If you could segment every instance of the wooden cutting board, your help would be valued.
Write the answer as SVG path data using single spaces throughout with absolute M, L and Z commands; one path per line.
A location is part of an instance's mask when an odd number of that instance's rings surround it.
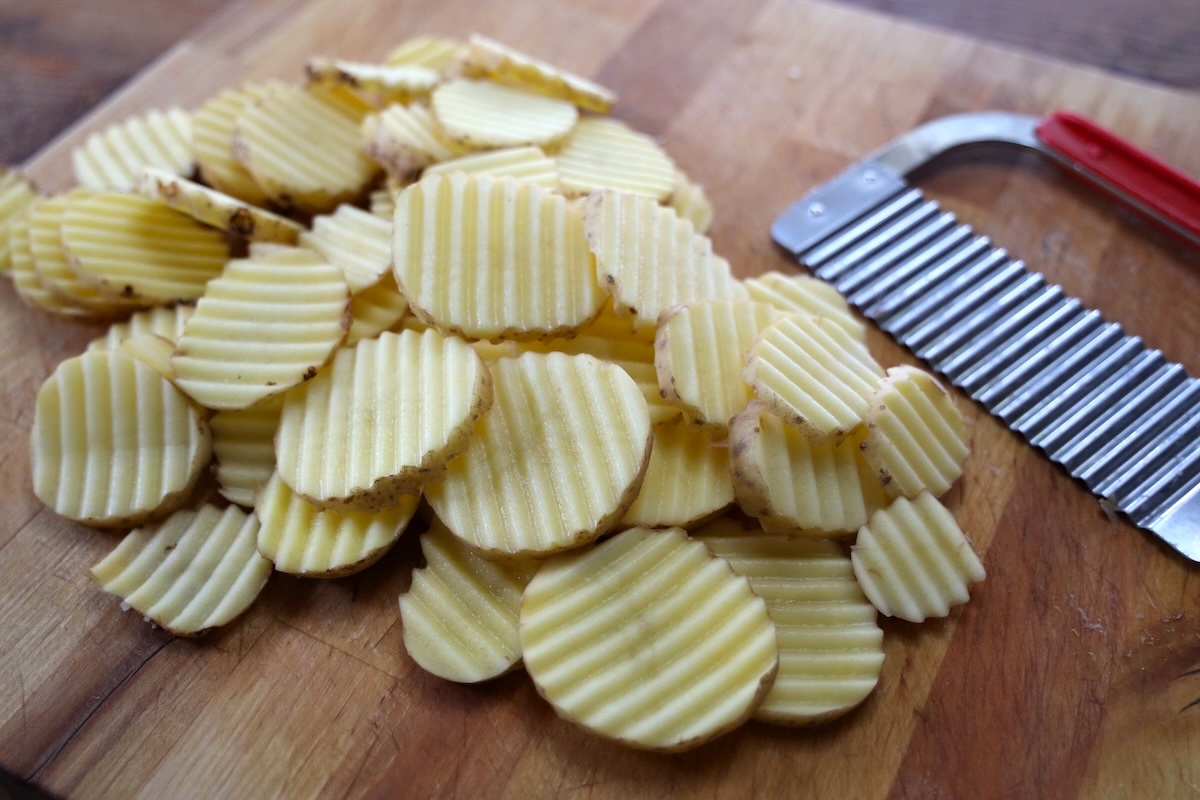
M 34 393 L 53 368 L 100 331 L 29 311 L 4 283 L 0 474 L 7 492 L 0 528 L 0 764 L 58 794 L 86 798 L 425 796 L 590 797 L 1184 797 L 1200 791 L 1200 571 L 1122 520 L 1110 520 L 1083 488 L 962 396 L 974 454 L 948 502 L 984 559 L 989 577 L 949 619 L 918 625 L 886 621 L 886 661 L 880 685 L 862 707 L 836 723 L 802 731 L 751 724 L 689 754 L 666 756 L 623 749 L 558 720 L 521 671 L 479 687 L 451 685 L 421 673 L 403 652 L 397 603 L 419 554 L 414 536 L 361 576 L 325 583 L 274 576 L 255 607 L 232 627 L 198 642 L 167 637 L 94 587 L 84 572 L 114 544 L 113 536 L 66 523 L 41 507 L 31 493 L 27 449 Z M 617 115 L 661 138 L 682 167 L 706 185 L 718 211 L 713 240 L 741 275 L 794 267 L 769 241 L 768 225 L 791 201 L 883 142 L 934 116 L 973 109 L 1001 109 L 1039 115 L 1063 106 L 1082 112 L 1193 174 L 1200 174 L 1200 98 L 1053 63 L 840 7 L 799 0 L 585 0 L 370 2 L 272 0 L 241 3 L 180 45 L 27 166 L 46 190 L 71 184 L 69 152 L 87 131 L 146 107 L 174 103 L 189 107 L 242 78 L 296 77 L 312 53 L 372 60 L 409 34 L 482 32 L 601 81 L 620 93 Z M 1047 166 L 1000 154 L 955 160 L 924 176 L 921 184 L 969 223 L 1200 376 L 1200 257 L 1158 236 Z M 871 348 L 885 365 L 911 361 L 904 351 L 873 330 Z

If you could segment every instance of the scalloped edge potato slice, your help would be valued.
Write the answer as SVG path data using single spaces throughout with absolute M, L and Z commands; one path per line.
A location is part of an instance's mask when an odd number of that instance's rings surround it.
M 178 385 L 200 404 L 213 409 L 246 408 L 312 378 L 342 343 L 349 327 L 349 291 L 341 270 L 309 250 L 285 247 L 257 258 L 231 260 L 221 275 L 212 280 L 185 327 L 172 358 Z
M 141 524 L 171 513 L 187 500 L 211 455 L 211 433 L 201 410 L 155 369 L 131 356 L 116 350 L 88 352 L 62 362 L 38 390 L 31 436 L 31 455 L 34 492 L 41 501 L 60 515 L 93 527 L 122 527 Z
M 32 208 L 8 228 L 9 253 L 13 286 L 22 302 L 29 307 L 51 313 L 61 317 L 88 320 L 93 318 L 90 312 L 61 298 L 45 288 L 37 272 L 31 246 L 30 226 L 29 219 Z M 43 200 L 36 200 L 35 206 Z
M 318 507 L 342 511 L 383 509 L 398 502 L 401 495 L 418 493 L 422 486 L 444 474 L 447 462 L 469 445 L 474 424 L 491 407 L 493 395 L 492 376 L 477 354 L 465 341 L 430 329 L 423 332 L 385 333 L 339 351 L 330 366 L 311 381 L 287 395 L 276 443 L 278 473 L 293 489 Z
M 637 498 L 622 519 L 622 526 L 656 528 L 671 527 L 690 528 L 718 514 L 734 502 L 734 492 L 731 478 L 729 448 L 705 432 L 696 432 L 685 420 L 656 426 L 649 464 Z
M 890 368 L 880 386 L 870 398 L 865 420 L 868 432 L 861 445 L 862 456 L 876 471 L 889 495 L 913 498 L 926 489 L 937 497 L 948 490 L 961 474 L 968 452 L 965 422 L 951 395 L 933 375 L 913 367 L 900 366 Z
M 447 138 L 461 146 L 470 149 L 486 149 L 532 145 L 542 147 L 551 146 L 565 138 L 577 124 L 578 112 L 573 103 L 484 80 L 456 79 L 442 84 L 432 93 L 431 100 L 433 112 Z
M 584 225 L 588 246 L 596 260 L 597 277 L 605 292 L 612 296 L 614 310 L 618 315 L 632 318 L 637 329 L 654 328 L 663 312 L 676 305 L 708 300 L 747 298 L 744 286 L 733 277 L 729 263 L 713 253 L 711 240 L 697 233 L 690 223 L 648 197 L 605 190 L 590 195 L 585 202 Z
M 78 185 L 84 188 L 99 190 L 131 191 L 143 167 L 157 167 L 182 176 L 190 175 L 195 169 L 192 142 L 192 117 L 180 108 L 172 107 L 165 110 L 154 109 L 141 115 L 130 117 L 92 134 L 72 152 L 73 171 Z
M 200 177 L 215 190 L 262 207 L 268 203 L 267 194 L 236 156 L 234 146 L 237 119 L 240 114 L 286 84 L 281 81 L 272 80 L 260 83 L 250 82 L 222 91 L 206 100 L 193 114 L 193 151 Z
M 146 198 L 158 200 L 199 222 L 247 240 L 295 244 L 305 229 L 299 223 L 268 211 L 229 195 L 159 169 L 144 168 L 137 179 L 135 191 Z
M 487 415 L 480 420 L 464 453 L 450 462 L 445 479 L 426 486 L 425 498 L 448 527 L 471 546 L 498 557 L 534 556 L 585 545 L 615 527 L 636 497 L 649 462 L 652 437 L 647 405 L 635 382 L 621 368 L 586 355 L 524 353 L 516 358 L 499 358 L 491 367 L 495 385 L 495 402 Z
M 422 176 L 460 172 L 479 175 L 484 174 L 496 178 L 510 177 L 535 183 L 548 190 L 557 191 L 560 187 L 558 169 L 555 160 L 549 157 L 539 148 L 530 146 L 501 149 L 474 153 L 433 164 L 425 168 Z
M 384 273 L 391 272 L 392 258 L 391 249 L 392 223 L 369 212 L 344 203 L 331 215 L 320 215 L 313 218 L 311 230 L 303 232 L 299 238 L 300 244 L 318 253 L 330 263 L 342 269 L 352 294 L 356 294 L 377 284 Z
M 813 442 L 798 427 L 788 424 L 755 402 L 731 422 L 729 440 L 734 491 L 739 505 L 746 514 L 759 519 L 767 530 L 803 530 L 807 535 L 830 536 L 854 532 L 866 522 L 870 514 L 887 504 L 888 499 L 878 479 L 858 453 L 861 436 L 852 436 L 839 442 L 829 439 Z
M 206 504 L 197 511 L 179 511 L 160 524 L 131 531 L 112 552 L 91 569 L 90 574 L 104 590 L 116 595 L 147 619 L 175 636 L 198 636 L 233 621 L 252 605 L 271 575 L 271 563 L 255 551 L 258 518 L 232 505 L 222 510 Z
M 385 169 L 393 179 L 406 179 L 430 165 L 462 155 L 463 149 L 447 139 L 432 112 L 423 104 L 415 103 L 409 106 L 394 104 L 364 118 L 360 126 L 360 146 L 365 154 Z
M 537 689 L 561 717 L 599 735 L 634 747 L 669 752 L 691 749 L 745 723 L 771 687 L 779 665 L 779 647 L 764 601 L 752 592 L 748 581 L 701 543 L 690 539 L 679 528 L 657 531 L 634 527 L 590 549 L 558 556 L 545 562 L 527 586 L 522 604 L 519 630 L 525 665 Z
M 592 81 L 480 35 L 471 35 L 462 63 L 463 72 L 470 77 L 485 77 L 497 82 L 522 88 L 568 101 L 585 110 L 603 114 L 607 114 L 617 99 L 614 92 Z
M 518 623 L 523 592 L 539 565 L 533 560 L 520 560 L 504 563 L 487 560 L 453 535 L 436 517 L 428 530 L 420 538 L 426 566 L 413 570 L 410 589 L 399 597 L 404 643 L 409 656 L 426 671 L 445 679 L 462 683 L 476 683 L 502 675 L 517 666 L 521 659 Z
M 575 197 L 602 190 L 611 190 L 651 197 L 659 202 L 669 200 L 676 184 L 676 166 L 663 149 L 648 135 L 638 132 L 617 119 L 588 117 L 579 121 L 555 157 L 564 194 Z
M 361 340 L 375 338 L 385 331 L 392 330 L 408 316 L 408 302 L 406 297 L 400 292 L 393 273 L 389 269 L 375 284 L 352 296 L 349 307 L 351 322 L 344 345 L 351 348 Z
M 274 472 L 276 462 L 274 442 L 282 411 L 282 396 L 249 408 L 215 412 L 208 421 L 213 437 L 214 472 L 220 494 L 228 500 L 246 508 L 254 508 L 256 492 L 263 487 Z
M 420 35 L 408 39 L 389 50 L 384 59 L 384 64 L 397 65 L 420 66 L 442 71 L 456 61 L 461 54 L 465 52 L 466 44 L 462 41 L 454 38 L 429 35 Z
M 802 274 L 788 275 L 775 270 L 760 275 L 746 278 L 743 282 L 752 300 L 771 304 L 782 312 L 811 314 L 825 317 L 840 325 L 857 340 L 866 343 L 866 326 L 856 316 L 845 299 L 834 286 L 818 278 Z
M 744 527 L 737 520 L 720 519 L 694 534 L 695 538 L 728 562 L 737 574 L 746 576 L 753 591 L 765 601 L 767 612 L 775 625 L 780 651 L 780 666 L 772 688 L 754 713 L 754 719 L 781 725 L 811 725 L 839 717 L 862 703 L 878 684 L 884 661 L 883 634 L 875 609 L 858 584 L 849 555 L 834 541 L 767 534 Z
M 585 237 L 581 209 L 560 196 L 528 182 L 455 173 L 447 176 L 431 175 L 402 191 L 396 202 L 393 254 L 397 282 L 414 312 L 423 322 L 473 339 L 542 338 L 565 334 L 598 317 L 606 299 L 597 283 Z
M 368 99 L 378 103 L 407 103 L 416 98 L 427 96 L 440 82 L 441 76 L 437 70 L 424 66 L 396 64 L 380 64 L 322 57 L 313 57 L 306 63 L 304 71 L 308 85 L 346 87 L 358 93 L 368 95 Z
M 363 195 L 377 172 L 375 164 L 359 151 L 359 127 L 368 109 L 335 92 L 280 86 L 238 115 L 235 125 L 234 154 L 273 202 L 288 210 L 295 208 L 307 213 L 321 213 Z
M 312 578 L 337 578 L 356 573 L 372 565 L 387 553 L 405 530 L 416 512 L 420 496 L 401 496 L 395 505 L 376 511 L 341 512 L 318 509 L 292 490 L 275 472 L 255 497 L 254 510 L 261 523 L 257 538 L 257 552 L 274 563 L 274 568 L 283 573 Z
M 714 216 L 714 208 L 702 185 L 693 181 L 687 174 L 677 168 L 674 185 L 668 205 L 682 218 L 691 222 L 696 231 L 706 235 L 712 224 Z M 761 299 L 751 295 L 751 299 L 756 300 Z
M 731 419 L 744 410 L 753 397 L 753 390 L 742 378 L 748 352 L 764 328 L 781 315 L 771 305 L 749 301 L 703 301 L 675 307 L 663 312 L 657 327 L 654 362 L 661 395 L 667 402 L 682 408 L 689 418 L 715 432 L 727 431 Z
M 951 608 L 969 600 L 969 586 L 986 578 L 984 567 L 949 510 L 930 493 L 924 490 L 914 500 L 898 497 L 887 507 L 875 512 L 859 532 L 851 554 L 855 573 L 864 592 L 881 614 L 919 623 L 926 619 L 947 616 Z
M 176 342 L 182 333 L 187 321 L 195 311 L 195 305 L 160 306 L 136 311 L 128 319 L 111 324 L 105 335 L 92 340 L 87 346 L 87 350 L 116 349 L 124 338 L 146 334 L 152 334 Z
M 223 272 L 228 256 L 228 246 L 221 232 L 203 225 L 159 201 L 117 192 L 100 192 L 71 198 L 63 214 L 61 239 L 72 267 L 81 280 L 114 297 L 143 302 L 147 305 L 167 305 L 178 301 L 195 300 L 204 294 L 210 280 Z
M 16 168 L 0 165 L 0 275 L 10 275 L 12 271 L 9 240 L 11 228 L 23 219 L 25 213 L 40 196 L 35 184 Z
M 828 318 L 802 314 L 785 315 L 765 328 L 749 352 L 744 377 L 767 408 L 785 421 L 802 428 L 811 440 L 843 436 L 860 423 L 868 408 L 868 399 L 886 375 L 862 343 L 855 339 L 842 327 Z

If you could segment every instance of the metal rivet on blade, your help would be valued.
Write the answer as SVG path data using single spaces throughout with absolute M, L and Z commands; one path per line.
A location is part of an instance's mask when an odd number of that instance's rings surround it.
M 815 202 L 809 206 L 808 214 L 813 217 L 819 217 L 825 214 L 826 208 L 822 203 Z

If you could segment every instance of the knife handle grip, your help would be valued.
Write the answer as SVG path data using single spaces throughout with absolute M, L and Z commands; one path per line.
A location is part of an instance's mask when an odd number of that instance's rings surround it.
M 1076 171 L 1167 229 L 1194 243 L 1200 243 L 1200 182 L 1169 165 L 1082 116 L 1066 111 L 1058 111 L 1040 120 L 1036 130 L 1037 136 L 1046 146 L 1066 159 Z

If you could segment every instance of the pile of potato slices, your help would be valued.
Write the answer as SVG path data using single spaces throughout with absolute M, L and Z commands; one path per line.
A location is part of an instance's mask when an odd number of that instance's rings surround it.
M 484 681 L 522 665 L 561 717 L 627 745 L 670 752 L 694 747 L 751 719 L 806 726 L 844 714 L 872 693 L 884 663 L 879 613 L 915 622 L 947 615 L 985 571 L 940 496 L 957 480 L 967 453 L 964 419 L 936 378 L 911 367 L 882 368 L 868 352 L 864 327 L 834 289 L 811 277 L 774 272 L 740 280 L 706 235 L 713 213 L 707 197 L 655 141 L 611 116 L 612 91 L 478 35 L 466 41 L 418 36 L 373 64 L 314 57 L 301 81 L 248 83 L 221 92 L 194 110 L 156 110 L 93 134 L 75 153 L 76 189 L 45 197 L 13 169 L 0 176 L 0 258 L 23 300 L 39 311 L 112 326 L 83 353 L 60 364 L 39 390 L 31 439 L 34 492 L 54 512 L 86 525 L 129 532 L 90 573 L 103 588 L 172 634 L 194 635 L 231 622 L 253 602 L 273 572 L 325 578 L 349 575 L 377 562 L 412 524 L 425 558 L 399 602 L 407 654 L 424 669 L 454 682 Z M 221 497 L 200 490 L 210 472 Z

